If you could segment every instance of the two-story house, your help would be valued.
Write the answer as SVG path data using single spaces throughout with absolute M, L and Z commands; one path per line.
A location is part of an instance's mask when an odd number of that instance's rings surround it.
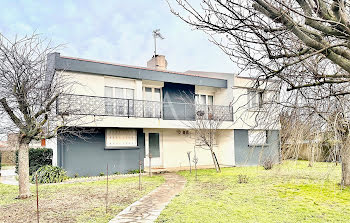
M 274 127 L 252 130 L 253 123 L 249 124 L 249 119 L 254 119 L 252 115 L 244 115 L 256 112 L 248 108 L 259 107 L 263 99 L 263 92 L 255 91 L 251 85 L 253 79 L 249 78 L 239 77 L 234 74 L 190 71 L 181 73 L 167 70 L 167 62 L 164 56 L 158 55 L 154 57 L 147 63 L 147 67 L 138 67 L 62 56 L 58 53 L 53 53 L 48 56 L 52 69 L 61 73 L 77 83 L 70 94 L 58 99 L 56 112 L 64 113 L 64 101 L 68 99 L 71 103 L 71 108 L 76 106 L 76 111 L 66 115 L 84 116 L 84 124 L 76 124 L 82 131 L 94 129 L 81 137 L 73 135 L 62 134 L 56 139 L 48 141 L 48 146 L 54 149 L 54 159 L 53 164 L 63 167 L 70 175 L 78 174 L 82 176 L 89 175 L 96 175 L 105 171 L 107 162 L 111 173 L 138 169 L 140 159 L 146 170 L 149 165 L 149 155 L 151 154 L 151 167 L 156 168 L 162 168 L 167 169 L 189 167 L 187 152 L 191 152 L 191 158 L 196 154 L 199 167 L 209 167 L 213 165 L 212 157 L 207 149 L 196 144 L 197 140 L 189 124 L 199 118 L 204 119 L 220 116 L 222 121 L 215 132 L 215 152 L 219 163 L 223 166 L 250 165 L 257 165 L 263 157 L 272 156 L 277 160 L 279 156 L 279 127 Z M 246 111 L 242 111 L 242 107 L 247 107 Z M 254 143 L 253 137 L 258 138 Z

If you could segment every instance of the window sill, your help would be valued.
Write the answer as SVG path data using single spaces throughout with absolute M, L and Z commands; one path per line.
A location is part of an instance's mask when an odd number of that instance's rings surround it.
M 138 146 L 116 146 L 112 147 L 106 147 L 103 149 L 108 150 L 131 150 L 140 149 L 140 147 Z

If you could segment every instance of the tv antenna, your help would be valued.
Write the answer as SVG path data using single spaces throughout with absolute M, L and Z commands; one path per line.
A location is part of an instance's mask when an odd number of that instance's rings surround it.
M 160 33 L 160 29 L 155 29 L 157 30 L 153 30 L 152 34 L 153 32 L 154 42 L 154 47 L 155 47 L 154 52 L 154 56 L 155 58 L 157 54 L 156 51 L 156 40 L 157 38 L 164 39 L 165 39 Z

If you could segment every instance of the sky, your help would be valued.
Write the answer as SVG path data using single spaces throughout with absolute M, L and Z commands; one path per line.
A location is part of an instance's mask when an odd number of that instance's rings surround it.
M 179 71 L 195 70 L 206 71 L 226 72 L 233 73 L 237 72 L 233 63 L 220 49 L 209 41 L 207 34 L 199 30 L 195 30 L 171 13 L 166 0 L 136 0 L 132 1 L 116 0 L 53 1 L 43 0 L 32 1 L 26 0 L 2 0 L 0 11 L 0 33 L 10 39 L 16 36 L 21 37 L 27 34 L 38 33 L 44 38 L 51 40 L 54 45 L 64 45 L 59 51 L 61 55 L 139 66 L 146 66 L 147 61 L 152 57 L 154 49 L 152 30 L 159 29 L 165 40 L 157 40 L 157 54 L 165 55 L 168 62 L 168 70 Z

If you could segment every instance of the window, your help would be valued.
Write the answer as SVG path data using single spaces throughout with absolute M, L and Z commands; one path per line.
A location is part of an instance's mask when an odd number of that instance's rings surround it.
M 134 129 L 117 129 L 107 128 L 105 134 L 105 142 L 106 148 L 121 147 L 136 147 L 137 145 L 137 131 Z
M 210 95 L 204 95 L 196 94 L 195 97 L 195 103 L 201 105 L 213 105 L 214 103 L 214 96 Z
M 105 87 L 105 97 L 110 97 L 105 99 L 105 110 L 106 114 L 113 114 L 114 112 L 113 100 L 110 99 L 108 99 L 113 97 L 113 88 L 111 87 Z
M 154 88 L 154 100 L 157 101 L 161 101 L 161 93 L 160 88 Z
M 264 130 L 249 130 L 248 133 L 248 142 L 249 146 L 265 145 L 267 142 L 267 132 Z
M 134 99 L 134 89 L 125 88 L 113 87 L 105 86 L 105 97 L 117 98 L 122 99 Z
M 105 90 L 105 97 L 113 97 L 113 88 L 111 87 L 107 87 L 106 85 Z
M 146 87 L 145 90 L 145 98 L 143 99 L 150 101 L 152 101 L 152 88 Z
M 214 101 L 213 96 L 209 95 L 208 95 L 208 103 L 206 104 L 211 105 L 213 105 L 213 99 Z
M 144 100 L 151 101 L 159 101 L 160 103 L 161 99 L 161 89 L 159 88 L 144 87 Z
M 148 87 L 144 87 L 144 113 L 145 117 L 149 117 L 158 118 L 160 117 L 161 103 L 161 89 L 159 88 Z
M 134 89 L 126 89 L 126 99 L 134 99 Z
M 251 108 L 262 108 L 263 100 L 263 92 L 261 91 L 253 90 L 249 90 L 248 93 L 248 107 Z
M 122 116 L 126 116 L 128 113 L 127 114 L 128 104 L 128 100 L 125 99 L 128 99 L 133 100 L 134 98 L 134 89 L 133 89 L 114 87 L 105 86 L 105 97 L 107 97 L 105 100 L 105 112 L 110 115 L 117 114 Z M 133 115 L 133 103 L 129 103 L 129 115 Z M 115 99 L 110 99 L 113 98 Z

